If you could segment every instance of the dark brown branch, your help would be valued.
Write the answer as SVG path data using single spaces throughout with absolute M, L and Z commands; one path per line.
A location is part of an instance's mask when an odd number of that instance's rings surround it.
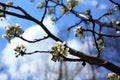
M 48 2 L 49 1 L 45 0 L 46 5 L 45 3 L 45 8 L 41 21 L 42 23 L 44 19 L 47 12 L 47 8 Z
M 26 39 L 21 36 L 17 35 L 14 36 L 17 37 L 27 42 L 31 43 L 35 43 L 46 39 L 50 37 L 47 36 L 40 39 L 35 39 L 32 41 Z
M 63 13 L 61 16 L 60 14 L 60 16 L 56 18 L 56 22 L 60 20 L 64 15 Z
M 80 57 L 82 60 L 90 64 L 98 65 L 102 67 L 104 67 L 112 71 L 113 72 L 114 72 L 119 75 L 120 75 L 120 67 L 115 65 L 110 62 L 103 59 L 101 59 L 97 57 L 92 56 L 82 52 L 74 50 L 75 49 L 70 49 L 70 54 L 76 56 Z
M 98 20 L 99 20 L 105 16 L 110 15 L 110 13 L 106 13 L 104 14 L 97 19 Z
M 120 67 L 116 66 L 113 64 L 109 62 L 106 62 L 103 66 L 108 69 L 112 71 L 113 72 L 114 72 L 120 76 Z
M 120 4 L 117 2 L 112 1 L 114 0 L 109 0 L 110 2 L 118 6 L 120 10 Z
M 12 12 L 7 11 L 0 9 L 0 12 L 5 12 L 5 14 L 7 14 L 21 18 L 26 19 L 27 19 L 29 18 L 23 15 Z
M 26 16 L 30 16 L 27 12 L 20 7 L 18 6 L 6 5 L 8 4 L 2 3 L 0 1 L 0 5 L 4 7 L 5 6 L 6 7 L 13 8 L 19 10 Z
M 80 20 L 80 21 L 72 26 L 71 25 L 68 29 L 68 31 L 77 26 L 84 21 L 82 20 Z
M 93 32 L 92 32 L 94 40 L 97 50 L 98 54 L 97 55 L 98 58 L 100 56 L 101 52 L 98 46 L 98 45 L 95 33 L 94 34 L 95 30 L 95 23 L 92 21 L 93 28 Z M 92 20 L 92 16 L 91 19 Z
M 50 51 L 33 51 L 35 52 L 23 53 L 26 55 L 30 55 L 36 53 L 50 53 Z

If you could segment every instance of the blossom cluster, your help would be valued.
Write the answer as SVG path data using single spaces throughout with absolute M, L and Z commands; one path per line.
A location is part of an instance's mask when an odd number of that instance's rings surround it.
M 27 49 L 26 48 L 24 45 L 18 45 L 14 50 L 17 58 L 19 56 L 24 56 L 25 53 Z
M 68 14 L 68 10 L 64 7 L 61 7 L 61 10 L 60 10 L 62 14 L 66 14 L 67 15 Z
M 72 9 L 79 4 L 80 4 L 80 1 L 78 0 L 67 0 L 67 7 L 70 9 Z
M 19 35 L 23 34 L 23 30 L 21 28 L 19 24 L 12 24 L 12 25 L 5 27 L 6 31 L 5 34 L 2 35 L 2 37 L 7 39 L 8 41 L 9 43 L 11 39 L 15 37 L 15 35 Z
M 82 26 L 79 26 L 75 28 L 75 37 L 84 37 L 84 28 L 83 30 Z
M 46 5 L 46 3 L 44 2 L 42 2 L 38 4 L 37 7 L 39 9 L 41 9 L 45 7 Z
M 48 15 L 51 15 L 54 11 L 54 9 L 53 8 L 49 8 L 47 12 Z
M 101 35 L 97 38 L 96 42 L 100 51 L 102 51 L 105 47 L 104 40 L 102 35 Z M 96 46 L 95 42 L 93 45 Z
M 118 74 L 113 73 L 109 73 L 107 77 L 108 80 L 120 80 L 120 76 L 116 75 Z
M 120 21 L 115 19 L 111 19 L 111 22 L 114 27 L 118 28 L 117 30 L 116 28 L 116 33 L 120 33 Z
M 104 43 L 103 38 L 98 38 L 97 40 L 98 48 L 101 50 L 103 50 L 105 46 Z
M 62 56 L 67 56 L 69 53 L 69 48 L 65 47 L 65 43 L 63 41 L 63 43 L 59 41 L 57 41 L 52 47 L 52 51 L 51 52 L 53 56 L 52 60 L 55 61 L 59 60 L 57 61 L 61 60 L 60 54 L 64 55 Z

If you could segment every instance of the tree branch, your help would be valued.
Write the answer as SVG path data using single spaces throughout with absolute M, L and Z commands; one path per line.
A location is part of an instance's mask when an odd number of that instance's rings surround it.
M 118 6 L 120 10 L 120 4 L 117 2 L 112 1 L 114 0 L 109 0 L 110 2 Z
M 7 11 L 0 9 L 0 12 L 5 12 L 3 13 L 7 14 L 18 17 L 23 19 L 27 19 L 28 21 L 29 18 L 23 15 L 12 12 Z
M 7 7 L 19 10 L 26 16 L 30 16 L 25 10 L 18 6 L 7 5 L 7 4 L 0 2 L 0 5 L 4 7 L 4 6 Z
M 53 0 L 49 0 L 52 2 L 57 4 L 58 5 L 62 6 L 67 10 L 77 17 L 83 20 L 88 21 L 90 22 L 94 21 L 94 23 L 95 23 L 102 27 L 106 27 L 111 28 L 120 29 L 120 27 L 117 27 L 111 24 L 112 23 L 101 22 L 97 19 L 93 19 L 92 17 L 92 21 L 91 21 L 90 17 L 85 15 L 85 14 L 80 13 L 72 9 L 70 11 L 64 4 L 56 2 Z
M 85 54 L 85 53 L 78 51 L 75 50 L 69 47 L 70 48 L 69 52 L 70 50 L 70 54 L 78 57 L 82 60 L 90 64 L 92 64 L 102 66 L 114 72 L 119 75 L 120 75 L 120 67 L 117 66 L 113 64 L 112 63 L 105 60 L 101 59 L 100 58 Z M 61 41 L 62 43 L 62 40 L 57 37 L 50 32 L 43 23 L 36 19 L 31 16 L 29 16 L 23 15 L 8 11 L 3 11 L 5 10 L 0 9 L 0 12 L 5 12 L 7 14 L 21 18 L 29 20 L 34 22 L 42 27 L 44 31 L 48 34 L 48 37 L 50 37 L 56 41 Z M 104 23 L 94 19 L 92 19 L 92 21 L 99 25 L 104 27 L 105 26 L 111 28 L 116 28 L 112 25 L 107 23 Z M 79 16 L 78 12 L 71 10 L 69 11 L 80 18 L 83 18 Z M 49 51 L 33 51 L 35 52 L 31 52 L 31 54 L 40 52 L 41 53 L 49 53 Z M 27 13 L 23 11 L 24 15 L 25 14 Z M 92 22 L 91 21 L 90 18 L 88 21 Z M 61 5 L 61 4 L 56 3 L 59 5 Z M 65 7 L 63 4 L 62 5 L 63 6 Z M 67 44 L 66 47 L 68 47 Z M 83 20 L 85 20 L 84 18 Z
M 50 51 L 33 51 L 35 52 L 23 53 L 26 55 L 30 55 L 36 53 L 50 53 Z
M 101 53 L 101 52 L 98 45 L 95 33 L 94 34 L 95 30 L 95 24 L 92 20 L 92 16 L 91 15 L 91 19 L 93 27 L 93 32 L 92 32 L 94 40 L 97 50 L 98 54 L 97 57 L 99 57 Z
M 94 65 L 92 64 L 97 65 L 98 65 L 102 67 L 104 67 L 112 71 L 113 72 L 114 72 L 119 75 L 120 75 L 120 67 L 115 65 L 110 62 L 103 59 L 101 59 L 97 57 L 92 56 L 82 52 L 78 51 L 75 50 L 71 48 L 70 50 L 70 54 L 76 56 L 80 57 L 82 60 L 88 63 Z
M 27 42 L 31 43 L 35 43 L 46 39 L 50 37 L 47 36 L 46 37 L 39 39 L 35 39 L 32 41 L 26 39 L 21 36 L 17 35 L 14 36 L 17 37 Z
M 45 10 L 41 20 L 42 23 L 44 19 L 47 12 L 47 10 L 48 0 L 45 0 L 45 4 L 46 2 L 45 6 Z
M 79 22 L 73 25 L 68 28 L 68 31 L 77 26 L 84 21 L 82 20 L 79 21 Z

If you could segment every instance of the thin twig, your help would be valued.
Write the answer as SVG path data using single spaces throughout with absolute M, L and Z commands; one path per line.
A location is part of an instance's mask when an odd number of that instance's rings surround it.
M 23 53 L 26 55 L 30 55 L 36 53 L 50 53 L 50 51 L 33 51 L 35 52 Z
M 41 21 L 42 23 L 44 19 L 47 12 L 47 10 L 48 0 L 45 0 L 45 8 Z
M 21 36 L 17 35 L 14 35 L 17 37 L 27 42 L 31 43 L 35 43 L 46 39 L 50 37 L 47 36 L 40 39 L 35 39 L 32 41 L 26 39 Z
M 95 33 L 95 24 L 92 19 L 92 15 L 91 18 L 91 19 L 93 27 L 93 32 L 92 32 L 94 40 L 97 50 L 98 54 L 97 55 L 99 58 L 101 51 L 99 49 L 99 48 L 96 37 L 94 31 Z
M 118 6 L 120 10 L 120 4 L 117 2 L 112 1 L 114 0 L 109 0 L 110 2 Z
M 98 20 L 99 20 L 105 16 L 110 15 L 110 13 L 106 13 L 104 14 L 97 19 Z
M 77 26 L 84 21 L 82 20 L 79 21 L 79 22 L 73 25 L 68 28 L 68 31 Z
M 25 16 L 30 16 L 25 10 L 18 6 L 14 6 L 5 4 L 0 2 L 1 7 L 2 6 L 5 6 L 11 8 L 13 8 L 19 10 L 23 13 L 24 13 Z

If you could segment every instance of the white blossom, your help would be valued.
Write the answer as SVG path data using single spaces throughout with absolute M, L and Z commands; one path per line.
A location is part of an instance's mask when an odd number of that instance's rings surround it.
M 107 77 L 108 80 L 120 80 L 120 76 L 114 73 L 109 73 Z
M 65 47 L 65 42 L 63 42 L 57 41 L 52 47 L 52 52 L 51 52 L 53 56 L 52 60 L 57 61 L 58 59 L 58 62 L 60 58 L 59 54 L 63 54 L 61 55 L 66 56 L 69 54 L 69 48 Z
M 42 2 L 38 4 L 37 7 L 39 9 L 43 9 L 41 8 L 45 7 L 46 3 L 44 2 Z
M 83 26 L 80 26 L 76 27 L 74 31 L 75 37 L 84 37 L 84 31 L 82 27 Z
M 5 34 L 2 35 L 3 38 L 5 38 L 10 42 L 11 39 L 15 37 L 15 35 L 19 35 L 23 34 L 23 30 L 21 28 L 19 24 L 13 24 L 11 25 L 10 25 L 6 27 L 5 28 Z
M 78 0 L 67 0 L 67 7 L 70 9 L 72 9 L 80 3 L 80 1 Z
M 21 44 L 22 45 L 18 45 L 14 50 L 16 53 L 15 52 L 17 58 L 19 55 L 24 56 L 24 55 L 26 51 L 27 50 L 25 46 Z

